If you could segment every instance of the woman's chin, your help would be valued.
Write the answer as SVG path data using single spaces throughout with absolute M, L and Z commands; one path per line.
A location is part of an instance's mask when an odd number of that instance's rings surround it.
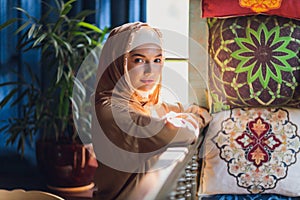
M 154 89 L 156 85 L 157 84 L 145 84 L 141 86 L 136 90 L 138 90 L 142 92 L 146 92 L 151 93 Z
M 149 93 L 153 92 L 154 88 L 153 86 L 149 87 L 151 86 L 143 86 L 145 87 L 140 87 L 138 90 L 142 92 Z

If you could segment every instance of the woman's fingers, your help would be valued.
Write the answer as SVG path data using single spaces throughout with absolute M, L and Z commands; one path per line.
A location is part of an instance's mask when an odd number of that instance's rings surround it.
M 204 125 L 205 126 L 207 126 L 212 119 L 212 117 L 208 111 L 203 109 L 199 116 L 202 118 Z
M 197 124 L 197 125 L 199 128 L 204 127 L 203 119 L 202 118 L 198 116 L 193 113 L 189 113 L 190 115 L 194 120 Z
M 170 112 L 167 117 L 167 121 L 177 127 L 188 127 L 195 130 L 199 128 L 199 119 L 197 119 L 198 117 L 191 113 L 178 113 Z
M 207 126 L 212 119 L 212 117 L 206 108 L 201 107 L 196 105 L 192 105 L 184 112 L 191 113 L 192 113 L 196 115 L 197 116 L 202 119 L 202 123 L 200 123 L 202 126 L 203 127 Z

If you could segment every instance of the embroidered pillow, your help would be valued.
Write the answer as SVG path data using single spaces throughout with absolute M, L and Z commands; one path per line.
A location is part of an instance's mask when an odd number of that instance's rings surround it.
M 300 196 L 300 154 L 299 156 L 300 146 L 299 128 L 300 122 L 300 109 L 290 108 L 237 108 L 213 114 L 213 119 L 208 128 L 203 146 L 203 162 L 201 173 L 199 192 L 199 196 L 218 194 L 278 194 L 288 196 Z
M 242 195 L 223 194 L 219 194 L 221 195 L 210 195 L 202 197 L 201 200 L 299 200 L 299 198 L 297 197 L 288 197 L 283 195 L 267 194 L 258 194 L 248 195 L 250 194 Z
M 300 38 L 300 21 L 291 19 L 273 16 L 257 15 L 253 16 L 222 19 L 214 18 L 208 18 L 209 36 L 209 53 L 210 57 L 209 78 L 209 86 L 211 101 L 211 108 L 212 112 L 217 112 L 231 108 L 239 107 L 278 106 L 283 106 L 300 107 L 300 64 L 299 60 Z
M 274 15 L 291 18 L 300 19 L 300 0 L 250 0 L 252 1 L 246 0 L 202 0 L 202 17 L 228 17 L 239 16 L 252 15 L 259 14 Z

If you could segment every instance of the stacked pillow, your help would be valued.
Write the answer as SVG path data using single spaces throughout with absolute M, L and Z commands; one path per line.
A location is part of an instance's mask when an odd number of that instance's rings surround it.
M 220 17 L 218 18 L 233 17 L 251 15 L 262 14 L 271 15 L 275 15 L 290 18 L 300 19 L 299 11 L 300 7 L 298 0 L 225 0 L 202 0 L 202 17 L 206 18 L 209 17 Z
M 211 106 L 213 113 L 235 107 L 282 106 L 300 107 L 300 64 L 299 60 L 300 38 L 300 21 L 294 19 L 265 15 L 253 15 L 251 16 L 237 17 L 224 19 L 212 18 L 207 19 L 209 30 L 209 50 L 210 60 L 209 75 L 210 79 L 209 84 L 209 89 L 211 97 Z
M 300 142 L 299 132 L 300 120 L 300 61 L 299 57 L 300 41 L 300 11 L 300 1 L 294 0 L 285 1 L 279 0 L 250 1 L 246 0 L 202 0 L 202 17 L 206 18 L 209 31 L 208 50 L 210 58 L 208 74 L 209 80 L 208 86 L 210 101 L 210 109 L 214 119 L 210 124 L 206 134 L 206 141 L 203 146 L 203 164 L 201 172 L 201 182 L 199 190 L 199 196 L 218 194 L 278 194 L 290 196 L 300 196 L 300 164 L 299 160 Z
M 199 196 L 203 196 L 217 194 L 259 194 L 263 193 L 278 194 L 289 196 L 300 196 L 300 164 L 299 160 L 300 142 L 299 132 L 300 120 L 300 109 L 292 108 L 236 108 L 220 112 L 214 114 L 213 119 L 209 126 L 203 146 L 202 156 L 203 162 L 200 181 Z

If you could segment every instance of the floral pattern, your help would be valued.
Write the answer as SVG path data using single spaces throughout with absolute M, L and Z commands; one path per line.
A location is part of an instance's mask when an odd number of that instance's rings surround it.
M 200 199 L 207 200 L 295 200 L 300 199 L 297 197 L 288 197 L 281 195 L 270 194 L 270 195 L 257 194 L 253 195 L 237 195 L 225 194 L 223 195 L 214 195 L 203 197 Z
M 300 138 L 297 133 L 297 126 L 290 121 L 288 113 L 285 109 L 279 108 L 271 108 L 267 109 L 259 108 L 249 108 L 245 109 L 232 109 L 230 117 L 222 122 L 222 128 L 213 139 L 220 151 L 220 156 L 227 164 L 229 174 L 235 177 L 238 186 L 246 189 L 253 194 L 259 194 L 266 190 L 275 188 L 278 181 L 279 181 L 287 176 L 288 167 L 296 162 L 296 155 L 300 150 Z
M 299 56 L 300 42 L 300 21 L 276 16 L 255 15 L 257 16 L 232 17 L 224 19 L 216 18 L 208 18 L 209 36 L 209 53 L 210 57 L 209 78 L 209 88 L 211 100 L 211 110 L 215 113 L 224 110 L 240 107 L 252 107 L 287 106 L 300 108 L 300 61 Z
M 236 38 L 235 41 L 240 49 L 235 51 L 230 55 L 240 61 L 235 71 L 236 73 L 247 72 L 247 82 L 252 83 L 258 78 L 263 88 L 266 88 L 271 78 L 276 82 L 280 84 L 282 83 L 282 71 L 292 72 L 292 68 L 287 61 L 292 58 L 297 56 L 296 52 L 288 49 L 287 46 L 291 41 L 291 37 L 280 37 L 280 29 L 275 27 L 268 31 L 267 26 L 263 23 L 259 25 L 257 32 L 250 28 L 246 33 L 246 38 Z
M 239 0 L 239 3 L 241 7 L 251 8 L 253 11 L 258 13 L 262 12 L 266 12 L 272 9 L 276 9 L 280 8 L 282 0 Z
M 260 167 L 262 164 L 267 162 L 270 160 L 270 156 L 273 151 L 283 143 L 275 136 L 275 135 L 272 131 L 269 123 L 265 122 L 260 116 L 252 121 L 248 122 L 246 130 L 242 133 L 243 134 L 235 139 L 238 144 L 245 150 L 246 157 L 248 161 L 252 162 L 256 167 Z

